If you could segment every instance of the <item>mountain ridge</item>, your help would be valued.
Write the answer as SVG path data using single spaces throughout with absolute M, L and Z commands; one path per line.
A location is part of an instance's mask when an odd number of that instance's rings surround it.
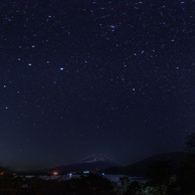
M 39 170 L 29 171 L 25 173 L 39 174 L 50 173 L 50 174 L 54 172 L 62 173 L 75 172 L 80 172 L 88 170 L 89 171 L 100 170 L 104 170 L 113 167 L 121 167 L 122 165 L 112 160 L 108 157 L 102 154 L 94 154 L 78 162 L 72 163 L 67 165 L 63 165 L 52 168 Z
M 115 162 L 113 161 L 109 158 L 106 156 L 102 154 L 95 154 L 93 155 L 92 155 L 84 159 L 85 160 L 80 161 L 80 163 L 90 163 L 99 161 L 104 162 Z
M 152 166 L 155 161 L 165 161 L 170 164 L 170 165 L 173 169 L 175 171 L 184 164 L 182 164 L 187 158 L 192 157 L 195 155 L 195 154 L 191 153 L 183 152 L 171 152 L 167 153 L 162 153 L 156 154 L 142 160 L 136 162 L 132 164 L 127 165 L 122 167 L 114 167 L 110 168 L 105 171 L 108 174 L 124 174 L 134 176 L 147 176 L 151 168 L 151 164 Z

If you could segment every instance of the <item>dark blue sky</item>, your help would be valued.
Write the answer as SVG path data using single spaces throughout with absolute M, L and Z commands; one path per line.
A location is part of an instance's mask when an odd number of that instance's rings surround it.
M 185 137 L 195 130 L 195 2 L 191 0 L 186 1 L 174 0 L 115 1 L 63 0 L 50 1 L 28 0 L 7 0 L 0 3 L 0 122 L 0 157 L 0 164 L 19 169 L 50 167 L 77 161 L 96 153 L 102 153 L 119 162 L 125 164 L 131 163 L 156 153 L 182 150 L 185 141 Z

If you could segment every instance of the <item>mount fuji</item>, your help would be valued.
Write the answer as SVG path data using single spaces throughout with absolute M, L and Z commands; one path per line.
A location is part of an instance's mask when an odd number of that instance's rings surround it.
M 94 155 L 93 155 L 87 158 L 80 162 L 81 163 L 92 163 L 100 161 L 101 162 L 115 162 L 111 160 L 106 156 L 102 154 L 96 154 Z
M 102 154 L 96 154 L 85 158 L 85 159 L 75 163 L 67 165 L 64 165 L 48 169 L 36 170 L 21 172 L 24 174 L 43 174 L 41 175 L 48 174 L 52 174 L 53 172 L 57 172 L 61 174 L 64 174 L 70 172 L 74 172 L 93 171 L 102 171 L 106 169 L 114 167 L 117 168 L 123 167 L 122 165 L 110 159 L 106 156 Z
M 77 163 L 74 163 L 69 165 L 61 166 L 50 169 L 50 172 L 54 171 L 58 171 L 59 173 L 66 172 L 74 172 L 72 171 L 78 172 L 87 170 L 92 171 L 98 170 L 102 170 L 113 167 L 119 167 L 123 166 L 111 160 L 106 156 L 102 154 L 95 154 Z

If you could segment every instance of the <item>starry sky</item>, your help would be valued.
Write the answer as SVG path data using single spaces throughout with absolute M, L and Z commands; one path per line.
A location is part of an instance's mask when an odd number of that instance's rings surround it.
M 191 0 L 116 0 L 81 0 L 1 0 L 0 5 L 0 144 L 0 164 L 20 170 L 51 167 L 67 164 L 78 161 L 88 156 L 101 153 L 122 164 L 128 164 L 157 153 L 183 150 L 185 139 L 188 134 L 195 131 L 195 1 Z

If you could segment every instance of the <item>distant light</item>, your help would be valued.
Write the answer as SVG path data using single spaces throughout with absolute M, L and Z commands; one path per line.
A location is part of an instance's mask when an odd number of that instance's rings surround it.
M 102 173 L 102 176 L 105 176 L 105 173 Z
M 53 174 L 54 176 L 58 175 L 58 172 L 54 171 Z
M 30 64 L 29 62 L 28 66 L 32 66 L 31 62 Z
M 61 71 L 65 70 L 63 69 L 65 68 L 60 68 Z
M 113 25 L 108 26 L 113 29 L 116 28 L 116 27 L 117 26 Z
M 4 171 L 0 173 L 0 175 L 4 175 L 6 173 Z

